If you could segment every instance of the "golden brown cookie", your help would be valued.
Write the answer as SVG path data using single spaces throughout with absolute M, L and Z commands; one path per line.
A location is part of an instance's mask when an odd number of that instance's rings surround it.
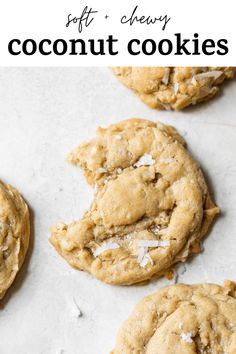
M 234 77 L 235 68 L 229 67 L 114 67 L 112 69 L 115 74 L 126 86 L 130 88 L 148 105 L 153 108 L 170 110 L 172 109 L 178 111 L 190 105 L 193 105 L 199 102 L 211 99 L 219 90 L 219 86 L 225 79 Z
M 186 260 L 191 254 L 194 247 L 206 233 L 214 217 L 219 211 L 211 199 L 202 173 L 198 165 L 189 154 L 184 145 L 184 141 L 173 127 L 140 119 L 129 119 L 113 125 L 106 129 L 98 128 L 97 137 L 86 143 L 80 145 L 69 156 L 69 161 L 81 167 L 89 183 L 96 187 L 96 192 L 94 200 L 90 208 L 81 220 L 72 222 L 70 225 L 60 224 L 52 228 L 50 240 L 59 253 L 74 267 L 88 272 L 97 278 L 107 283 L 114 284 L 131 284 L 147 280 L 154 276 L 161 276 L 177 262 Z
M 236 291 L 213 284 L 188 285 L 179 284 L 166 287 L 149 296 L 146 297 L 137 304 L 128 320 L 126 320 L 119 331 L 115 347 L 111 354 L 224 354 L 236 354 Z
M 28 207 L 16 189 L 0 181 L 0 299 L 1 299 L 14 280 L 24 260 L 28 248 L 30 233 L 30 224 Z

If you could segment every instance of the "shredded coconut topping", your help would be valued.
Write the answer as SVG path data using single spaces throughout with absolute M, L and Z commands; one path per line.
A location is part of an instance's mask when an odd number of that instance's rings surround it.
M 212 79 L 216 80 L 224 73 L 221 71 L 208 71 L 210 72 L 206 72 L 194 75 L 195 80 L 206 78 L 214 78 Z
M 159 225 L 156 225 L 152 227 L 151 230 L 155 235 L 158 235 L 160 231 L 160 229 L 161 229 Z
M 169 81 L 170 70 L 171 69 L 167 68 L 166 67 L 164 75 L 162 79 L 162 82 L 166 85 L 167 85 Z
M 138 262 L 140 266 L 144 268 L 149 262 L 153 263 L 153 261 L 149 254 L 148 253 L 148 249 L 144 247 L 140 247 L 138 250 Z
M 191 82 L 194 86 L 195 85 L 197 84 L 196 78 L 195 80 L 195 76 L 193 76 Z
M 150 260 L 150 256 L 147 254 L 145 254 L 141 260 L 139 262 L 140 266 L 143 268 L 148 264 Z
M 0 246 L 0 251 L 4 251 L 3 252 L 7 250 L 8 250 L 8 246 Z
M 188 332 L 184 333 L 184 332 L 180 334 L 181 339 L 187 343 L 191 344 L 192 343 L 193 343 L 192 337 L 192 333 L 190 332 Z
M 104 179 L 104 184 L 105 184 L 110 180 L 113 178 L 110 176 L 108 176 L 108 177 Z
M 121 140 L 122 138 L 122 136 L 118 134 L 116 135 L 115 136 L 116 141 L 117 140 Z
M 134 167 L 149 166 L 154 164 L 155 162 L 155 161 L 150 154 L 144 154 L 134 165 Z
M 94 257 L 96 257 L 105 251 L 110 250 L 118 249 L 120 247 L 117 243 L 113 242 L 108 242 L 96 248 L 95 252 L 94 250 L 93 253 Z
M 145 247 L 149 248 L 154 247 L 166 247 L 170 245 L 170 241 L 166 240 L 140 240 L 139 239 L 138 244 L 140 247 Z
M 117 168 L 117 173 L 120 174 L 122 173 L 122 169 L 121 168 Z
M 107 169 L 103 167 L 101 167 L 97 169 L 97 173 L 101 173 L 100 174 L 108 172 L 107 171 Z
M 178 93 L 179 89 L 179 83 L 175 82 L 174 85 L 174 91 L 175 95 Z
M 153 261 L 149 253 L 148 252 L 148 248 L 159 247 L 165 247 L 170 245 L 170 242 L 167 240 L 138 240 L 138 263 L 139 263 L 141 267 L 145 267 L 150 261 L 153 265 Z
M 97 147 L 95 146 L 93 146 L 91 150 L 91 154 L 93 155 L 96 154 L 97 150 Z

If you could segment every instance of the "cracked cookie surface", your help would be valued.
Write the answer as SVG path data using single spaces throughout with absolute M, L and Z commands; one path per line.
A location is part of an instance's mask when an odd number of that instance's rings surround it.
M 111 354 L 203 354 L 236 354 L 236 296 L 235 287 L 232 289 L 212 284 L 189 285 L 179 284 L 164 288 L 151 295 L 144 298 L 137 304 L 129 318 L 124 323 L 119 330 L 115 348 Z
M 24 260 L 28 248 L 30 233 L 30 228 L 29 211 L 27 206 L 23 199 L 16 189 L 0 181 L 0 299 L 2 298 L 7 290 L 13 282 Z
M 112 69 L 114 73 L 124 84 L 135 92 L 141 98 L 143 102 L 153 108 L 159 109 L 176 110 L 180 110 L 190 105 L 193 105 L 199 102 L 208 100 L 215 96 L 219 89 L 219 85 L 226 79 L 233 78 L 235 72 L 235 68 L 229 67 L 114 67 Z
M 74 267 L 88 272 L 102 281 L 113 284 L 131 284 L 147 280 L 154 276 L 161 276 L 177 262 L 186 260 L 191 254 L 194 248 L 206 233 L 214 217 L 219 211 L 210 198 L 204 178 L 198 165 L 190 156 L 184 145 L 184 141 L 174 128 L 162 124 L 140 119 L 129 119 L 113 125 L 106 129 L 98 128 L 97 137 L 86 143 L 79 145 L 69 156 L 69 161 L 81 167 L 89 184 L 97 187 L 93 203 L 81 220 L 72 222 L 70 225 L 60 224 L 52 228 L 50 240 L 59 253 Z

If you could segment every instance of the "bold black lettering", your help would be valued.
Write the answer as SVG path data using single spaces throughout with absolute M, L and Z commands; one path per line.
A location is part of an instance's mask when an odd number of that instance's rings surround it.
M 215 50 L 211 51 L 207 50 L 209 48 L 215 48 L 215 44 L 214 40 L 211 39 L 207 39 L 203 41 L 202 46 L 202 50 L 203 54 L 208 55 L 213 55 L 215 52 Z
M 36 42 L 32 39 L 28 39 L 24 41 L 22 45 L 22 50 L 25 55 L 31 55 L 35 54 L 37 50 L 37 46 Z M 31 48 L 28 47 L 31 45 Z
M 53 50 L 54 54 L 59 55 L 64 55 L 67 51 L 67 43 L 66 41 L 62 39 L 60 39 L 56 40 L 53 44 Z M 61 49 L 63 50 L 59 51 L 58 49 L 58 45 L 61 44 L 62 44 L 62 48 Z
M 156 42 L 154 40 L 150 39 L 147 39 L 143 41 L 142 46 L 142 52 L 146 55 L 153 55 L 156 51 Z M 150 43 L 150 47 L 151 47 L 149 51 L 148 52 L 147 47 Z
M 97 41 L 99 44 L 99 48 L 96 52 L 95 47 L 95 40 L 93 39 L 89 39 L 88 42 L 90 42 L 90 48 L 91 54 L 96 55 L 105 55 L 104 48 L 104 40 L 102 39 L 98 39 Z
M 118 42 L 118 39 L 114 39 L 112 35 L 109 35 L 107 40 L 105 41 L 108 42 L 108 50 L 110 55 L 117 55 L 118 53 L 118 51 L 114 51 L 113 44 L 116 42 Z
M 129 41 L 128 44 L 127 48 L 129 53 L 132 55 L 136 55 L 140 54 L 140 50 L 135 52 L 133 49 L 133 44 L 136 43 L 138 45 L 140 45 L 140 40 L 136 39 L 133 39 Z
M 175 55 L 181 55 L 185 54 L 187 55 L 191 55 L 191 54 L 187 49 L 186 47 L 185 47 L 188 42 L 190 42 L 190 40 L 188 39 L 183 39 L 185 40 L 181 41 L 181 34 L 179 33 L 175 33 L 175 35 L 177 38 L 177 49 L 175 53 Z
M 86 45 L 84 40 L 82 39 L 76 39 L 78 40 L 73 39 L 71 41 L 70 39 L 71 45 L 71 53 L 70 51 L 69 55 L 87 55 L 86 49 Z M 80 45 L 80 49 L 78 53 L 76 44 L 79 43 Z
M 8 50 L 11 55 L 18 55 L 22 52 L 21 51 L 17 51 L 13 50 L 13 44 L 16 43 L 18 45 L 22 44 L 20 43 L 22 42 L 18 39 L 13 39 L 9 42 L 8 46 Z
M 163 55 L 167 55 L 171 53 L 173 49 L 173 45 L 171 41 L 172 40 L 166 39 L 164 39 L 160 41 L 158 45 L 158 49 L 159 53 Z M 167 47 L 167 49 L 165 52 L 163 48 L 166 43 Z
M 200 55 L 201 53 L 199 51 L 199 41 L 198 39 L 199 35 L 200 34 L 196 33 L 194 35 L 195 40 L 194 38 L 192 41 L 194 44 L 194 50 L 192 54 L 193 55 Z
M 229 51 L 229 50 L 227 46 L 228 42 L 226 39 L 220 39 L 219 41 L 218 39 L 217 45 L 221 50 L 222 48 L 222 51 L 218 49 L 217 52 L 218 55 L 226 55 Z
M 53 52 L 51 50 L 46 52 L 44 48 L 44 44 L 46 43 L 50 45 L 51 44 L 51 40 L 47 39 L 43 39 L 45 40 L 41 40 L 39 43 L 39 50 L 40 54 L 45 55 L 49 55 Z

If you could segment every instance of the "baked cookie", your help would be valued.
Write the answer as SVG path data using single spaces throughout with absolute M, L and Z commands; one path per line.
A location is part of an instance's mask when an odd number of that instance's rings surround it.
M 153 108 L 170 110 L 172 109 L 178 111 L 190 105 L 193 105 L 199 102 L 211 99 L 219 90 L 219 85 L 227 78 L 231 78 L 234 76 L 235 68 L 229 67 L 114 67 L 112 69 L 115 74 L 126 86 L 130 88 L 148 105 Z
M 0 181 L 0 299 L 2 298 L 7 290 L 11 285 L 24 260 L 28 248 L 30 233 L 30 224 L 28 207 L 16 189 Z
M 174 128 L 162 124 L 140 119 L 129 119 L 113 125 L 105 129 L 99 127 L 96 138 L 77 147 L 69 156 L 69 161 L 81 167 L 89 184 L 96 186 L 96 193 L 93 203 L 82 219 L 69 225 L 60 224 L 52 228 L 50 240 L 59 253 L 74 267 L 88 272 L 97 278 L 107 283 L 114 284 L 131 284 L 147 280 L 154 276 L 161 276 L 176 263 L 180 261 L 185 261 L 205 234 L 214 217 L 219 211 L 210 198 L 204 178 L 198 165 L 190 156 L 184 145 L 184 141 Z
M 146 297 L 138 303 L 128 320 L 124 322 L 118 334 L 115 348 L 111 354 L 211 354 L 236 354 L 236 294 L 235 290 L 213 284 L 188 285 L 179 284 L 166 287 L 151 295 Z

